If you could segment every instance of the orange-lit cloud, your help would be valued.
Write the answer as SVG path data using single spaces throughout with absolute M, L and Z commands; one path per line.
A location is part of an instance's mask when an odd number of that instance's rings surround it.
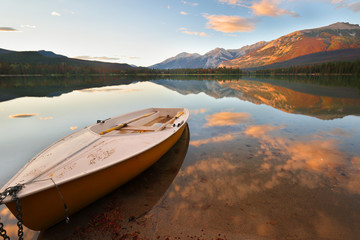
M 247 19 L 240 16 L 215 15 L 209 15 L 205 14 L 204 17 L 208 20 L 207 25 L 208 28 L 213 29 L 217 31 L 228 33 L 241 32 L 249 32 L 255 29 L 254 22 L 253 20 Z
M 281 15 L 290 15 L 294 17 L 298 16 L 295 12 L 284 9 L 277 7 L 277 3 L 279 3 L 279 1 L 262 0 L 261 2 L 254 3 L 250 8 L 252 9 L 255 15 L 260 16 L 268 16 L 277 17 Z
M 180 28 L 179 30 L 183 33 L 188 35 L 203 36 L 201 37 L 208 36 L 208 34 L 204 32 L 202 32 L 190 31 L 185 28 Z
M 290 15 L 294 17 L 298 17 L 298 14 L 293 11 L 288 10 L 280 8 L 279 9 L 278 5 L 285 1 L 279 0 L 265 0 L 257 1 L 229 0 L 219 0 L 219 2 L 234 5 L 251 9 L 255 15 L 260 16 L 268 16 L 277 17 L 281 15 Z
M 51 117 L 41 117 L 38 119 L 43 120 L 50 120 L 54 118 L 50 116 Z
M 19 30 L 9 27 L 0 27 L 0 32 L 15 32 Z
M 10 115 L 7 117 L 12 118 L 25 118 L 35 116 L 39 114 L 37 113 L 28 113 L 30 114 L 24 113 L 26 114 L 18 114 Z
M 243 112 L 219 112 L 221 113 L 216 113 L 212 115 L 208 115 L 206 118 L 207 122 L 204 126 L 208 127 L 219 126 L 229 126 L 241 124 L 247 121 L 251 116 L 249 113 Z
M 70 128 L 71 130 L 75 130 L 79 127 L 75 126 L 71 126 Z
M 233 5 L 240 4 L 244 1 L 240 0 L 219 0 L 219 2 L 224 3 L 230 4 Z
M 206 112 L 208 110 L 206 109 L 193 109 L 195 110 L 190 110 L 190 114 L 193 115 L 199 114 L 200 113 L 201 114 Z
M 216 143 L 220 142 L 229 141 L 234 139 L 234 135 L 232 134 L 225 134 L 227 135 L 223 135 L 210 138 L 206 139 L 190 141 L 190 143 L 189 144 L 193 146 L 198 147 L 201 145 L 207 144 L 210 143 Z
M 188 15 L 188 13 L 183 11 L 181 11 L 180 14 L 183 15 Z
M 264 135 L 268 132 L 284 128 L 284 126 L 280 126 L 264 125 L 253 125 L 249 127 L 243 132 L 247 135 L 255 138 L 259 138 L 260 136 Z

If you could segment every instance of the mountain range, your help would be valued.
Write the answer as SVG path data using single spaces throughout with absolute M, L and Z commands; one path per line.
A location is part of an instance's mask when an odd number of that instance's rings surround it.
M 262 41 L 254 44 L 236 49 L 229 49 L 217 48 L 203 55 L 197 54 L 181 53 L 160 63 L 150 66 L 150 68 L 159 69 L 194 68 L 212 68 L 219 67 L 249 69 L 276 68 L 318 63 L 333 61 L 350 61 L 360 59 L 360 27 L 356 24 L 338 22 L 324 27 L 296 31 L 269 42 Z
M 218 48 L 214 49 L 203 55 L 196 53 L 193 54 L 184 52 L 179 54 L 160 63 L 151 66 L 148 68 L 159 69 L 169 69 L 192 68 L 216 68 L 220 64 L 225 61 L 231 60 L 242 56 L 265 45 L 267 43 L 264 41 L 249 45 L 248 45 L 238 49 L 229 49 L 227 50 L 223 48 Z
M 7 63 L 26 64 L 55 65 L 64 64 L 72 66 L 91 67 L 95 67 L 111 69 L 118 70 L 135 69 L 135 67 L 129 65 L 124 63 L 111 63 L 96 61 L 90 61 L 77 59 L 73 58 L 69 58 L 65 56 L 54 53 L 54 52 L 42 50 L 38 51 L 13 51 L 0 48 L 0 63 Z

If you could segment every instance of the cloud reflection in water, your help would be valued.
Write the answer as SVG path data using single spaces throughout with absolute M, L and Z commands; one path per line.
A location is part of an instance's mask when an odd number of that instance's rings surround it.
M 243 112 L 221 112 L 211 115 L 206 116 L 207 123 L 203 126 L 207 127 L 220 126 L 231 126 L 240 124 L 244 123 L 249 119 L 251 115 L 249 113 Z
M 201 224 L 212 229 L 224 229 L 228 226 L 232 226 L 232 232 L 239 234 L 255 234 L 259 236 L 275 238 L 285 236 L 304 239 L 317 238 L 352 239 L 360 232 L 354 230 L 360 219 L 360 214 L 351 213 L 360 209 L 346 206 L 354 206 L 354 197 L 350 194 L 360 194 L 360 156 L 354 156 L 342 150 L 341 139 L 353 136 L 349 132 L 337 128 L 308 135 L 300 135 L 288 134 L 286 125 L 277 126 L 266 124 L 244 126 L 243 132 L 238 130 L 231 133 L 234 127 L 222 128 L 222 135 L 200 140 L 191 141 L 190 145 L 197 147 L 197 161 L 183 168 L 169 192 L 169 201 L 175 202 L 177 207 L 170 217 L 175 223 L 186 224 L 186 219 L 191 219 L 191 225 Z M 208 123 L 214 118 L 218 114 L 214 114 L 207 117 Z M 212 126 L 221 127 L 221 123 Z

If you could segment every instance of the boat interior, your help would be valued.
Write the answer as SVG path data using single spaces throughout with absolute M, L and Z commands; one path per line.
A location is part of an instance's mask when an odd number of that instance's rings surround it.
M 155 132 L 160 131 L 164 129 L 174 123 L 176 119 L 180 117 L 184 112 L 179 109 L 175 110 L 173 109 L 165 110 L 161 110 L 153 109 L 153 111 L 143 112 L 138 112 L 138 114 L 126 115 L 121 116 L 113 118 L 97 124 L 91 127 L 90 130 L 98 134 L 103 135 L 125 134 L 130 133 Z

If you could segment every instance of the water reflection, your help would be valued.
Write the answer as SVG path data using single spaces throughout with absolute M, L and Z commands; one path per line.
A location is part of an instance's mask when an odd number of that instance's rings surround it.
M 220 112 L 210 115 L 209 114 L 206 118 L 207 122 L 204 126 L 212 127 L 213 126 L 228 126 L 237 125 L 245 122 L 250 118 L 250 114 L 245 112 Z
M 151 239 L 315 239 L 358 239 L 360 216 L 360 154 L 359 143 L 360 110 L 358 85 L 348 85 L 343 79 L 339 79 L 340 86 L 328 86 L 329 80 L 290 81 L 285 79 L 240 79 L 233 81 L 227 78 L 212 81 L 190 80 L 161 80 L 127 83 L 104 87 L 80 86 L 78 90 L 52 98 L 21 98 L 0 103 L 0 129 L 4 137 L 0 139 L 1 164 L 7 168 L 0 168 L 0 181 L 4 182 L 31 157 L 50 143 L 68 134 L 76 127 L 81 128 L 94 122 L 118 114 L 152 106 L 167 107 L 179 106 L 188 108 L 191 112 L 188 124 L 191 130 L 191 139 L 188 139 L 189 148 L 181 168 L 173 169 L 173 176 L 163 189 L 154 177 L 162 178 L 163 172 L 145 176 L 152 181 L 143 181 L 106 199 L 103 204 L 95 204 L 71 221 L 75 223 L 71 228 L 66 225 L 59 225 L 43 233 L 41 237 L 67 235 L 69 239 L 82 239 L 90 236 L 111 238 L 115 232 L 126 238 Z M 10 119 L 9 115 L 28 112 L 39 113 L 38 117 Z M 172 153 L 179 157 L 184 150 L 179 149 Z M 48 121 L 40 121 L 39 117 L 51 117 Z
M 176 180 L 169 195 L 168 204 L 177 204 L 177 208 L 167 217 L 177 224 L 191 228 L 193 227 L 186 224 L 186 219 L 191 219 L 191 225 L 201 225 L 209 231 L 217 231 L 221 233 L 231 225 L 231 232 L 226 234 L 229 239 L 238 239 L 242 237 L 261 236 L 267 239 L 281 239 L 285 238 L 306 239 L 356 239 L 359 233 L 358 224 L 360 220 L 360 206 L 351 194 L 359 194 L 359 156 L 352 156 L 340 150 L 338 141 L 330 135 L 323 136 L 315 135 L 305 136 L 301 139 L 294 139 L 279 132 L 285 130 L 286 126 L 258 125 L 250 125 L 240 134 L 234 135 L 230 142 L 211 142 L 211 146 L 196 151 L 207 151 L 207 154 L 198 154 L 198 161 L 186 167 L 180 174 Z M 257 141 L 252 153 L 241 149 L 250 149 L 251 138 Z M 217 149 L 212 151 L 208 149 Z
M 0 222 L 4 223 L 4 228 L 6 231 L 7 236 L 9 236 L 11 240 L 12 239 L 18 239 L 18 231 L 17 220 L 14 216 L 10 211 L 5 205 L 1 205 L 0 208 Z M 37 239 L 38 233 L 29 229 L 24 226 L 23 229 L 23 239 L 27 239 L 31 240 L 33 239 Z
M 210 143 L 217 143 L 221 142 L 230 141 L 234 139 L 234 134 L 224 134 L 226 135 L 221 135 L 205 139 L 195 140 L 194 140 L 190 142 L 190 145 L 197 147 L 201 145 L 207 144 Z
M 312 189 L 325 186 L 331 188 L 331 190 L 340 192 L 344 190 L 354 193 L 360 193 L 359 168 L 359 156 L 353 156 L 341 150 L 339 146 L 339 140 L 336 139 L 333 134 L 339 132 L 339 129 L 333 129 L 327 133 L 321 131 L 321 135 L 313 134 L 315 135 L 304 136 L 300 139 L 296 139 L 290 138 L 285 135 L 277 135 L 270 132 L 281 128 L 274 126 L 265 125 L 261 126 L 250 126 L 244 133 L 259 140 L 259 149 L 257 154 L 264 157 L 264 162 L 260 168 L 265 171 L 271 171 L 273 175 L 272 182 L 267 185 L 273 186 L 279 182 L 279 178 L 285 178 L 294 183 L 296 183 Z M 352 134 L 342 130 L 340 132 L 343 137 L 350 137 Z
M 285 112 L 301 114 L 312 116 L 322 119 L 329 119 L 340 118 L 349 115 L 360 115 L 360 97 L 359 90 L 355 88 L 337 87 L 328 86 L 308 85 L 296 82 L 263 80 L 255 79 L 242 79 L 234 81 L 229 80 L 215 81 L 191 81 L 157 80 L 156 83 L 183 94 L 199 93 L 203 92 L 215 98 L 234 97 L 257 104 L 265 104 Z

